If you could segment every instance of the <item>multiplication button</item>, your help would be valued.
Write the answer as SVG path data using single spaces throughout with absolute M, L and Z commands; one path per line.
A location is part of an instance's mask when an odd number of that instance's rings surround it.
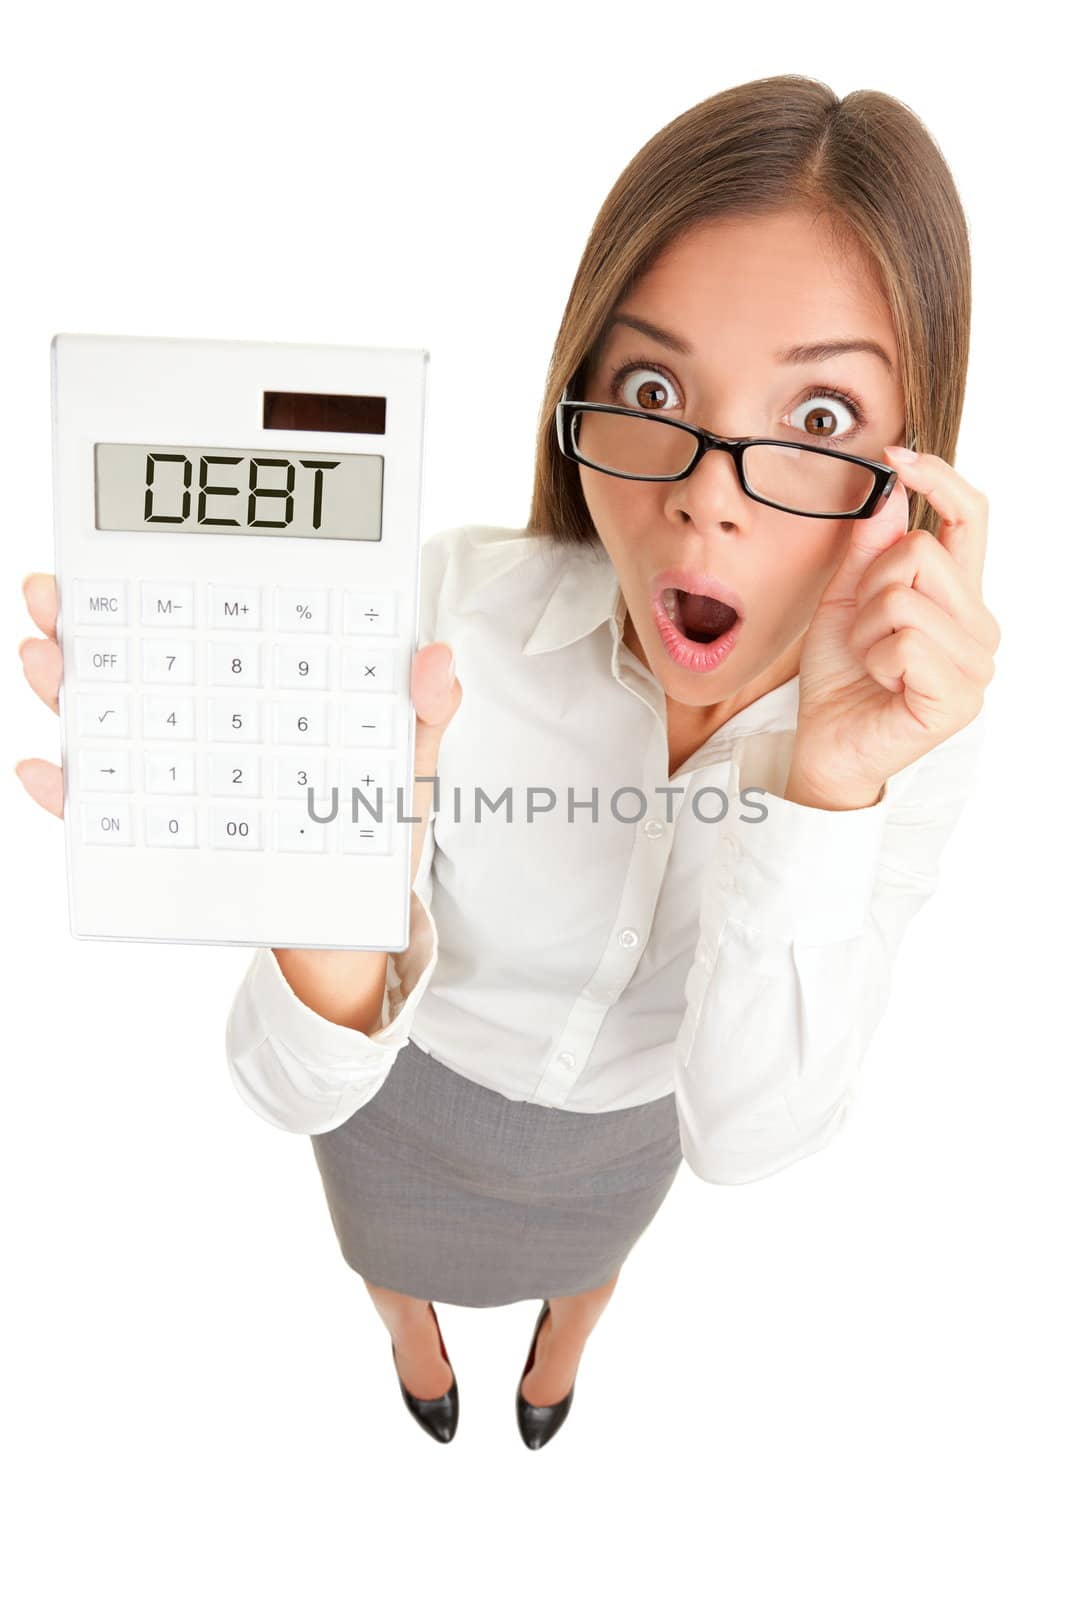
M 129 678 L 129 666 L 128 647 L 124 639 L 93 639 L 76 637 L 74 641 L 75 649 L 75 664 L 78 677 L 87 681 L 105 681 L 126 682 Z
M 392 651 L 377 651 L 354 646 L 344 648 L 342 687 L 347 690 L 366 693 L 393 692 L 396 686 L 396 653 Z
M 193 847 L 196 843 L 196 813 L 194 809 L 177 809 L 151 806 L 146 809 L 146 845 L 153 847 Z
M 133 839 L 129 804 L 121 802 L 83 803 L 82 808 L 82 835 L 85 842 L 91 844 L 120 845 L 132 845 Z

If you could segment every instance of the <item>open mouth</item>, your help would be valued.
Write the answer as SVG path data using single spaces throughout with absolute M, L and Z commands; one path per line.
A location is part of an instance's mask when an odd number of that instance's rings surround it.
M 672 587 L 662 589 L 659 598 L 664 610 L 673 624 L 686 638 L 695 643 L 707 645 L 728 631 L 738 619 L 738 611 L 728 604 L 711 596 L 693 593 Z

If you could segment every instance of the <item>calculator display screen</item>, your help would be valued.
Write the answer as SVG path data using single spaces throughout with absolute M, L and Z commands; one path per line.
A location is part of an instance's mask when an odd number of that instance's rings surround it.
M 382 535 L 383 456 L 335 452 L 285 451 L 263 446 L 240 447 L 96 443 L 95 448 L 95 521 L 98 530 L 215 533 L 379 541 Z

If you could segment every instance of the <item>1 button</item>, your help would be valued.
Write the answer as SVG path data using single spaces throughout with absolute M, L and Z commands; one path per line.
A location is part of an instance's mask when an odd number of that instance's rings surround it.
M 640 936 L 637 930 L 630 928 L 625 928 L 619 932 L 618 939 L 620 945 L 627 949 L 634 949 L 640 942 Z

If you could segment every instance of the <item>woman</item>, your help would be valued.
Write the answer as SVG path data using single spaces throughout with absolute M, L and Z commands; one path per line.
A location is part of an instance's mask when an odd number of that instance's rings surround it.
M 424 545 L 419 649 L 412 666 L 418 778 L 437 787 L 412 840 L 411 942 L 403 954 L 257 949 L 228 1018 L 227 1056 L 237 1089 L 272 1124 L 310 1136 L 339 1244 L 386 1322 L 405 1403 L 433 1438 L 452 1438 L 459 1394 L 432 1305 L 543 1301 L 515 1400 L 523 1441 L 542 1446 L 567 1417 L 581 1354 L 629 1252 L 660 1206 L 683 1159 L 707 1182 L 752 1182 L 824 1147 L 845 1120 L 905 926 L 935 886 L 937 861 L 973 780 L 999 627 L 981 598 L 987 500 L 952 468 L 966 377 L 971 283 L 965 217 L 940 153 L 910 110 L 879 92 L 837 97 L 817 81 L 787 75 L 738 86 L 695 106 L 656 135 L 629 164 L 602 206 L 579 266 L 548 373 L 527 529 L 453 528 Z M 52 581 L 35 574 L 26 599 L 47 640 L 23 642 L 25 672 L 53 706 L 60 676 Z M 41 804 L 62 810 L 61 773 L 34 760 L 18 771 Z

